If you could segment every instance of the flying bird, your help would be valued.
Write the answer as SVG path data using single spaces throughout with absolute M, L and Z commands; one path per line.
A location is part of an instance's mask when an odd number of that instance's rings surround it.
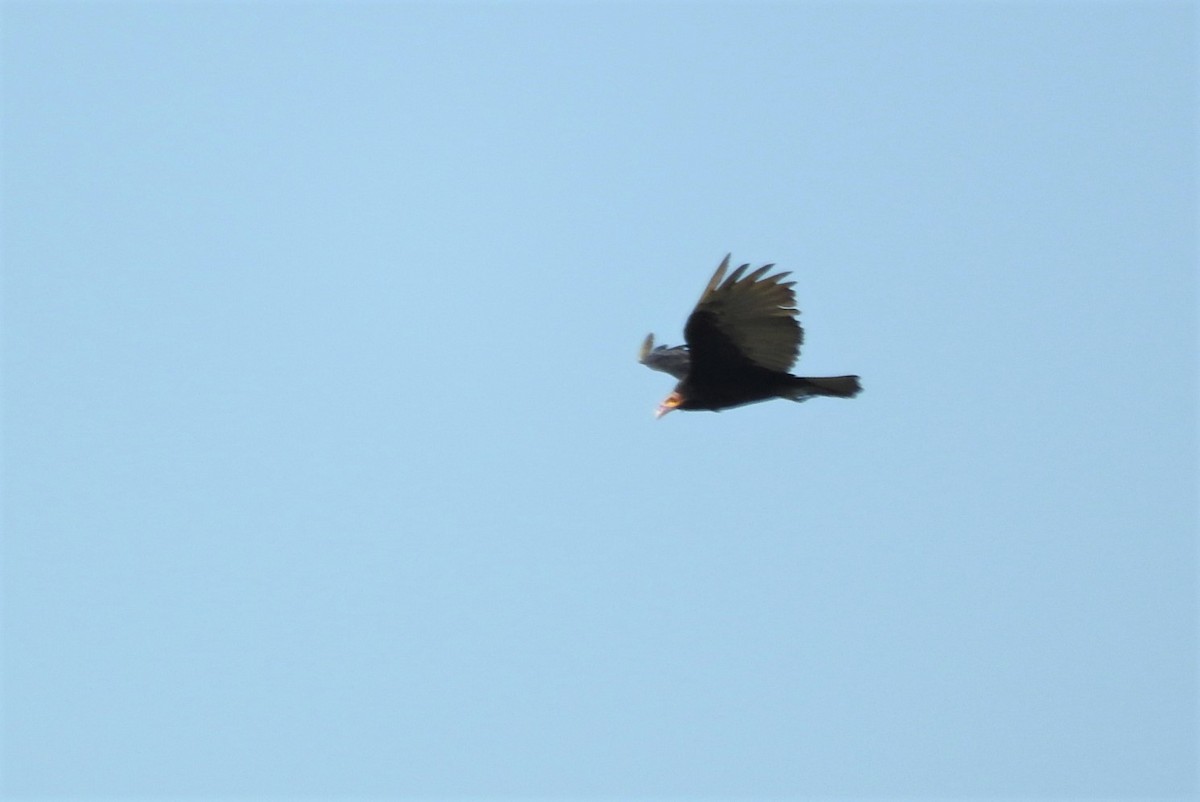
M 674 410 L 718 410 L 779 398 L 800 401 L 816 396 L 852 398 L 862 390 L 858 375 L 817 378 L 790 375 L 804 336 L 798 320 L 792 281 L 782 281 L 790 272 L 766 275 L 775 266 L 771 263 L 748 273 L 749 263 L 738 267 L 726 277 L 731 255 L 727 255 L 715 272 L 685 324 L 685 346 L 655 346 L 653 334 L 647 336 L 640 350 L 639 361 L 651 368 L 668 373 L 679 380 L 673 392 L 657 407 L 656 418 Z

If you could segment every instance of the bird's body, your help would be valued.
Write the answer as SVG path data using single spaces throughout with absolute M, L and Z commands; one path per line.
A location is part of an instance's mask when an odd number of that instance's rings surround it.
M 686 347 L 654 347 L 652 334 L 643 344 L 640 360 L 649 367 L 670 373 L 681 381 L 659 408 L 658 416 L 675 409 L 716 411 L 779 397 L 799 401 L 815 396 L 854 397 L 862 389 L 857 376 L 813 378 L 797 377 L 789 373 L 804 337 L 798 321 L 792 282 L 782 281 L 789 273 L 767 274 L 774 265 L 766 265 L 746 275 L 749 265 L 741 265 L 726 278 L 730 256 L 726 256 L 710 281 L 685 326 Z

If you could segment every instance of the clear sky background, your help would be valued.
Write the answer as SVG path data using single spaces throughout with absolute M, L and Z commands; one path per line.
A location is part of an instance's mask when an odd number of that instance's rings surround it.
M 1197 5 L 1184 3 L 740 4 L 10 3 L 3 4 L 3 792 L 12 798 L 239 797 L 1182 797 L 1197 794 Z M 674 382 L 634 361 L 647 331 L 672 344 L 715 265 L 726 254 L 793 271 L 807 336 L 799 374 L 861 374 L 862 396 L 651 417 Z

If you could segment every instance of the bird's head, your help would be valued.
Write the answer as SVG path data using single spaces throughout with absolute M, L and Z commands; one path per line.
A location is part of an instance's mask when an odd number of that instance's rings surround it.
M 684 398 L 678 391 L 674 391 L 666 398 L 661 402 L 655 414 L 656 419 L 660 418 L 669 412 L 679 407 L 684 402 Z

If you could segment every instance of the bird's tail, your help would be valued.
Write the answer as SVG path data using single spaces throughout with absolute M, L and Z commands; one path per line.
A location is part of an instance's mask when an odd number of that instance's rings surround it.
M 847 398 L 854 398 L 861 390 L 861 384 L 858 376 L 849 375 L 845 376 L 815 378 L 809 377 L 790 377 L 792 381 L 790 387 L 782 394 L 788 398 L 799 401 L 814 396 L 825 396 Z

